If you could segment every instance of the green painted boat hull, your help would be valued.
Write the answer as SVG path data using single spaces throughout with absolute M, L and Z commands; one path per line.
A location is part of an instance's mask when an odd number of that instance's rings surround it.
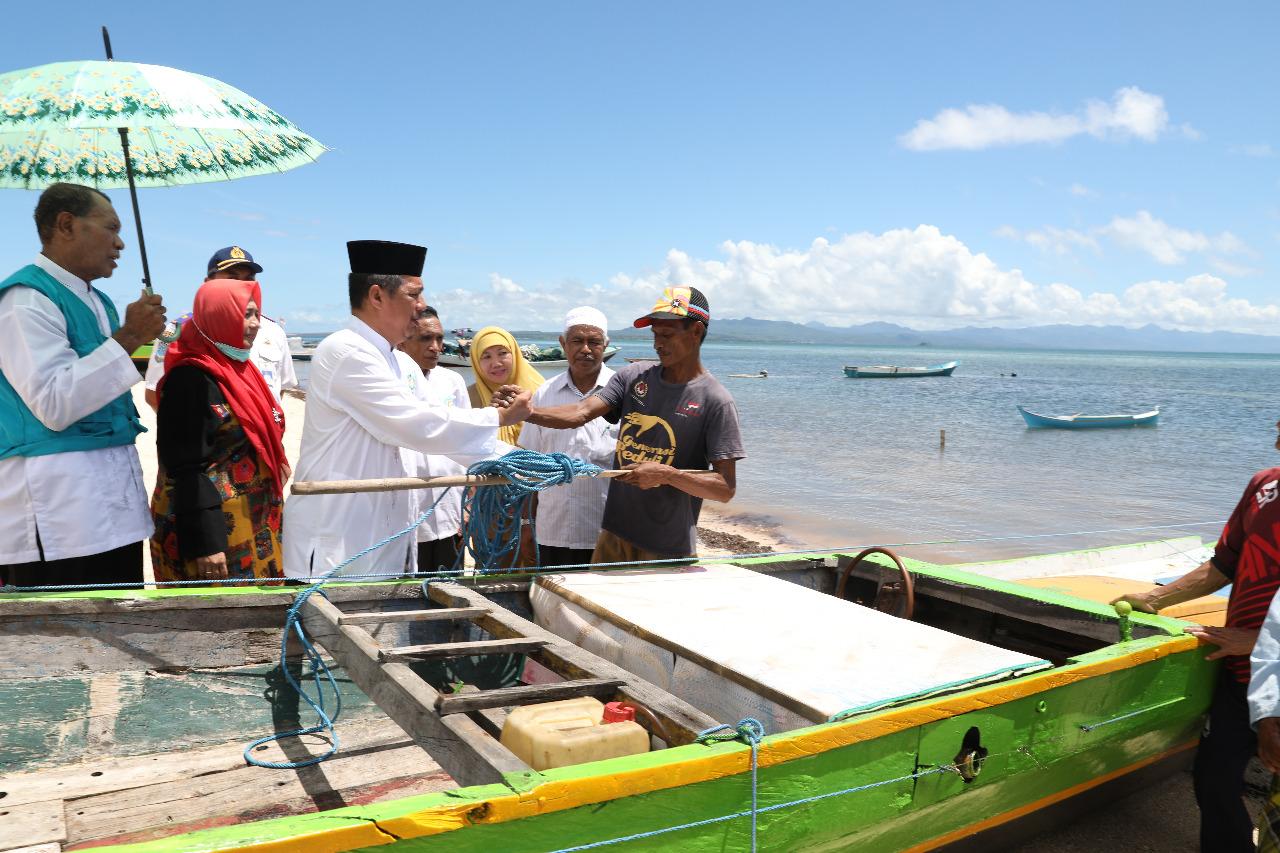
M 760 745 L 755 828 L 759 849 L 892 851 L 943 847 L 1003 827 L 1147 767 L 1187 757 L 1196 740 L 1217 672 L 1176 620 L 1134 615 L 1147 635 L 1074 655 L 1051 670 L 801 730 L 769 734 Z M 677 747 L 636 756 L 554 770 L 507 775 L 504 782 L 327 811 L 209 829 L 109 849 L 152 852 L 229 850 L 549 851 L 603 844 L 597 849 L 711 851 L 750 849 L 752 784 L 749 747 L 735 742 Z M 0 732 L 0 745 L 12 764 L 16 749 L 35 762 L 48 744 L 49 725 L 85 712 L 84 681 L 65 676 L 46 680 L 38 700 L 11 686 L 0 686 L 0 714 L 17 723 Z M 919 576 L 1017 597 L 1026 607 L 1069 607 L 1094 623 L 1116 623 L 1111 608 L 940 567 L 910 563 Z M 153 750 L 201 720 L 201 687 L 194 678 L 138 704 L 159 703 L 171 710 L 166 722 L 134 718 L 136 752 Z M 249 734 L 289 715 L 258 693 L 271 668 L 260 666 L 239 674 L 249 686 L 207 723 L 212 741 L 230 724 Z M 969 746 L 987 751 L 968 781 L 955 768 Z M 351 720 L 373 717 L 378 711 L 350 686 Z M 187 591 L 144 596 L 202 595 Z

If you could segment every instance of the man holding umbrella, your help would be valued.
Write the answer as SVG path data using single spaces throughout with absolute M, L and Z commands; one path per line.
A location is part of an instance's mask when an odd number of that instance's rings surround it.
M 135 440 L 142 428 L 128 391 L 140 378 L 129 354 L 162 332 L 165 320 L 161 296 L 145 294 L 126 308 L 123 324 L 110 300 L 90 283 L 111 276 L 124 245 L 119 235 L 120 221 L 107 195 L 88 187 L 60 182 L 42 192 L 34 214 L 42 249 L 32 262 L 0 283 L 0 575 L 7 584 L 20 586 L 142 582 L 142 543 L 153 531 Z

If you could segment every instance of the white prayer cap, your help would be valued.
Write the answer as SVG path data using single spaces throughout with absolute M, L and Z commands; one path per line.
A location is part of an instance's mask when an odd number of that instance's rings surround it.
M 565 317 L 564 330 L 568 331 L 571 327 L 581 325 L 591 326 L 600 329 L 608 338 L 608 328 L 606 316 L 598 309 L 588 306 L 580 306 L 569 311 Z

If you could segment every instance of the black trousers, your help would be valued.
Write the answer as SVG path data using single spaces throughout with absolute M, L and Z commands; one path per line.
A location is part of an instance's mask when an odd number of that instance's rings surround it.
M 593 551 L 593 548 L 579 549 L 539 544 L 538 549 L 539 561 L 542 566 L 558 566 L 590 564 Z
M 143 582 L 143 542 L 136 542 L 102 553 L 58 560 L 44 560 L 15 564 L 0 564 L 0 578 L 5 584 L 24 587 L 33 586 L 139 583 Z
M 436 571 L 442 569 L 453 569 L 457 561 L 459 539 L 455 536 L 424 542 L 417 543 L 417 551 L 418 571 L 423 572 Z
M 1244 776 L 1247 764 L 1257 751 L 1257 736 L 1251 726 L 1246 698 L 1247 685 L 1238 681 L 1224 667 L 1220 673 L 1211 704 L 1205 730 L 1200 740 L 1193 769 L 1194 791 L 1201 815 L 1201 850 L 1216 853 L 1250 853 L 1254 850 L 1252 822 L 1243 801 L 1245 790 Z

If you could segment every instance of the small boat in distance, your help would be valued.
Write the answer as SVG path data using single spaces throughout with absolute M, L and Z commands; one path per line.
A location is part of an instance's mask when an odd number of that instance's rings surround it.
M 551 370 L 568 369 L 568 361 L 559 347 L 552 347 L 550 356 L 538 356 L 525 353 L 526 361 L 540 371 L 545 370 Z M 465 353 L 450 349 L 448 344 L 439 359 L 439 364 L 444 366 L 459 367 L 471 367 L 469 352 Z M 607 362 L 617 354 L 619 347 L 615 346 L 609 346 L 604 349 L 603 361 Z
M 314 353 L 315 345 L 307 345 L 300 335 L 289 335 L 287 338 L 291 358 L 295 361 L 310 361 Z
M 1135 414 L 1083 415 L 1078 413 L 1065 416 L 1043 415 L 1031 412 L 1018 405 L 1018 410 L 1026 422 L 1028 428 L 1082 429 L 1087 428 L 1118 428 L 1140 426 L 1156 426 L 1159 415 L 1159 406 L 1149 411 Z
M 959 363 L 955 361 L 926 367 L 906 367 L 883 365 L 877 365 L 864 367 L 854 366 L 844 366 L 844 372 L 847 378 L 908 378 L 942 376 L 950 376 Z
M 630 363 L 647 362 L 655 362 L 659 360 L 654 356 L 647 356 L 643 357 L 624 357 L 626 362 Z
M 763 369 L 757 373 L 745 374 L 728 374 L 728 378 L 753 378 L 751 379 L 760 378 L 760 379 L 767 378 L 769 375 L 767 370 Z

